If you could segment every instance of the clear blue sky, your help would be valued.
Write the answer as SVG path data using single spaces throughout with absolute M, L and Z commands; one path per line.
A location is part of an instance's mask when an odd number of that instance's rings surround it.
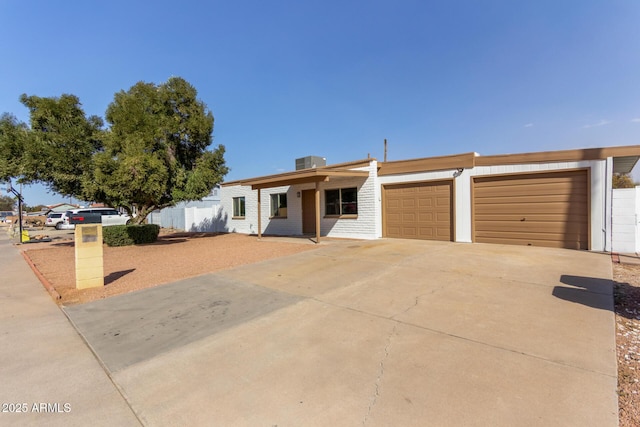
M 389 160 L 462 153 L 474 151 L 483 155 L 618 145 L 640 144 L 640 2 L 634 0 L 532 1 L 405 1 L 333 1 L 249 0 L 227 1 L 62 1 L 1 0 L 0 5 L 0 112 L 9 112 L 28 122 L 28 111 L 18 102 L 19 95 L 58 96 L 66 92 L 79 96 L 87 114 L 103 115 L 115 92 L 128 89 L 138 81 L 161 83 L 171 76 L 181 76 L 194 85 L 215 116 L 214 143 L 226 145 L 230 180 L 294 170 L 294 158 L 319 154 L 332 163 L 383 156 L 383 139 L 389 139 Z M 27 204 L 54 203 L 64 200 L 35 186 L 24 189 Z

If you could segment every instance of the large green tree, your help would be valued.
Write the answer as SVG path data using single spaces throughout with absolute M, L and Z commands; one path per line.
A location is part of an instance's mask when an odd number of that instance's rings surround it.
M 142 82 L 137 83 L 126 92 L 118 92 L 106 112 L 106 121 L 110 126 L 104 141 L 104 150 L 94 155 L 95 175 L 89 186 L 95 200 L 122 207 L 136 213 L 134 223 L 141 223 L 151 211 L 171 206 L 180 201 L 197 200 L 208 195 L 214 186 L 221 181 L 228 171 L 224 159 L 224 146 L 220 145 L 210 150 L 214 120 L 213 116 L 204 103 L 198 99 L 196 89 L 182 78 L 173 77 L 161 85 Z
M 26 124 L 20 122 L 12 115 L 5 113 L 0 116 L 0 181 L 5 181 L 22 176 L 25 168 L 24 161 L 25 141 L 29 130 Z
M 16 206 L 16 200 L 14 197 L 8 196 L 0 196 L 0 211 L 14 211 Z
M 30 111 L 30 128 L 24 140 L 24 151 L 21 161 L 22 169 L 20 173 L 22 182 L 41 182 L 47 184 L 51 190 L 66 196 L 73 196 L 90 201 L 92 194 L 88 192 L 86 183 L 93 180 L 93 155 L 102 149 L 103 120 L 96 116 L 86 117 L 77 96 L 64 94 L 60 97 L 40 97 L 23 94 L 20 100 Z

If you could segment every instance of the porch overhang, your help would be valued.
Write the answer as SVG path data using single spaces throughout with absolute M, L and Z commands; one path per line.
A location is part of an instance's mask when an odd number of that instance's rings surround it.
M 310 183 L 316 183 L 329 181 L 331 177 L 369 177 L 369 171 L 342 169 L 307 169 L 276 175 L 272 175 L 243 181 L 241 185 L 251 186 L 252 190 L 256 190 L 283 186 Z
M 313 183 L 315 192 L 315 215 L 316 243 L 320 243 L 320 183 L 329 181 L 333 177 L 360 177 L 366 179 L 369 175 L 369 171 L 346 169 L 347 168 L 326 167 L 318 168 L 300 170 L 276 175 L 272 175 L 234 182 L 234 184 L 239 184 L 245 186 L 251 186 L 252 190 L 257 190 L 258 232 L 258 239 L 262 238 L 262 210 L 261 206 L 262 202 L 261 190 L 269 188 L 302 184 Z

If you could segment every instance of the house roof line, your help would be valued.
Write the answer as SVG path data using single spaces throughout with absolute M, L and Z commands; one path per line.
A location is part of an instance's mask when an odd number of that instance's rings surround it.
M 580 161 L 587 160 L 601 160 L 610 157 L 624 161 L 616 162 L 620 165 L 617 172 L 629 173 L 640 157 L 640 144 L 632 146 L 622 146 L 578 149 L 512 154 L 493 155 L 483 156 L 476 153 L 468 153 L 453 155 L 385 162 L 380 163 L 379 175 L 386 175 L 417 172 L 422 172 L 463 168 L 470 168 L 478 166 L 488 166 L 509 165 L 535 163 Z
M 366 159 L 318 167 L 286 172 L 278 174 L 268 175 L 245 179 L 231 181 L 222 183 L 221 186 L 244 185 L 251 185 L 272 182 L 283 181 L 302 178 L 308 178 L 312 176 L 356 176 L 354 175 L 348 175 L 352 172 L 358 172 L 346 168 L 364 167 L 368 166 L 371 161 L 376 161 L 375 157 Z M 369 175 L 367 171 L 360 171 L 364 173 L 355 174 L 359 176 Z M 339 172 L 337 174 L 330 172 Z
M 549 151 L 528 153 L 479 156 L 476 159 L 475 166 L 487 166 L 513 164 L 571 161 L 592 160 L 601 160 L 610 157 L 631 157 L 640 156 L 640 145 L 634 145 L 632 146 L 621 146 L 594 148 L 575 149 L 569 150 Z
M 610 157 L 614 159 L 615 172 L 622 173 L 629 173 L 633 168 L 640 158 L 640 145 L 590 148 L 483 156 L 473 152 L 459 154 L 411 159 L 382 162 L 378 162 L 378 176 L 468 168 L 479 166 L 490 166 L 553 162 L 564 162 L 606 159 Z M 365 159 L 325 166 L 226 182 L 221 186 L 250 185 L 256 188 L 265 188 L 309 182 L 328 181 L 330 176 L 355 176 L 349 174 L 355 168 L 368 166 L 375 158 Z M 365 176 L 368 172 L 362 171 L 359 175 Z M 338 172 L 338 174 L 330 175 L 330 171 Z

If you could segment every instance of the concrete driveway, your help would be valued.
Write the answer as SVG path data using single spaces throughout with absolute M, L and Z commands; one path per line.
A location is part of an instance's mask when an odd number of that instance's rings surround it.
M 379 241 L 332 241 L 313 251 L 242 267 L 88 304 L 64 308 L 70 318 L 97 354 L 141 421 L 146 425 L 351 426 L 428 425 L 535 426 L 617 426 L 616 364 L 610 258 L 606 255 L 575 251 L 498 245 L 463 244 L 384 239 Z

